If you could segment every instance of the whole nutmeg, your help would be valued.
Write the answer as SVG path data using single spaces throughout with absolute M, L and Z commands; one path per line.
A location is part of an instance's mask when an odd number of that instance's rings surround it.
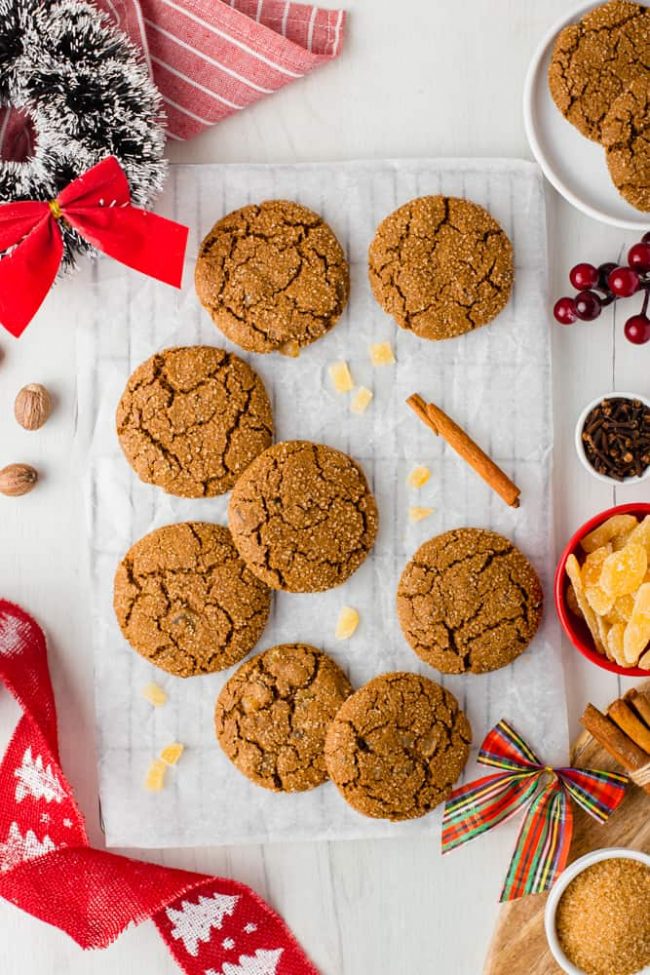
M 28 430 L 36 430 L 43 426 L 51 414 L 52 408 L 52 402 L 48 390 L 40 384 L 28 384 L 19 391 L 16 397 L 14 407 L 15 418 L 20 425 Z
M 29 465 L 21 463 L 15 463 L 7 466 L 0 470 L 0 493 L 12 497 L 23 495 L 31 491 L 38 481 L 38 474 L 36 470 Z

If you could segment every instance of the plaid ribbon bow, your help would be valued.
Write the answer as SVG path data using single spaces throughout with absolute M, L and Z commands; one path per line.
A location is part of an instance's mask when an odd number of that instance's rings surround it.
M 478 757 L 479 763 L 505 770 L 479 779 L 453 791 L 445 806 L 442 831 L 442 852 L 446 853 L 509 819 L 523 806 L 528 805 L 501 893 L 501 901 L 513 900 L 522 896 L 547 890 L 566 865 L 572 837 L 573 817 L 570 799 L 603 824 L 623 799 L 628 779 L 625 775 L 597 770 L 566 767 L 553 769 L 543 764 L 529 746 L 503 719 L 486 736 Z

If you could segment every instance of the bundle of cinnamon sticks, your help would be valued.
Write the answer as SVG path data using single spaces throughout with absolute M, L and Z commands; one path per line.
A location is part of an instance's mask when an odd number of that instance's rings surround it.
M 605 715 L 589 703 L 581 719 L 582 724 L 601 745 L 628 773 L 634 782 L 650 795 L 650 693 L 631 688 L 622 698 L 611 703 Z

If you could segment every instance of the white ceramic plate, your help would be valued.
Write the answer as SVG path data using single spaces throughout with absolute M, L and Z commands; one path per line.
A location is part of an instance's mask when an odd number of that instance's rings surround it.
M 636 210 L 621 197 L 610 179 L 603 148 L 597 143 L 586 138 L 564 118 L 553 102 L 548 88 L 547 71 L 555 38 L 563 27 L 578 20 L 588 11 L 600 5 L 596 3 L 581 3 L 570 13 L 557 22 L 543 39 L 532 60 L 526 80 L 524 95 L 524 119 L 528 140 L 532 151 L 548 180 L 565 199 L 587 215 L 607 224 L 629 230 L 647 230 L 650 225 L 650 215 Z

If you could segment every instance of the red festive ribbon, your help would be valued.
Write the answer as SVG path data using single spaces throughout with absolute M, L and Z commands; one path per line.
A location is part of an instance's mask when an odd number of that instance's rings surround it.
M 442 833 L 442 852 L 446 853 L 512 817 L 522 805 L 529 804 L 516 844 L 501 894 L 502 901 L 547 890 L 566 865 L 572 837 L 573 815 L 569 798 L 603 824 L 623 799 L 628 781 L 626 776 L 604 771 L 566 767 L 553 769 L 542 764 L 530 747 L 503 719 L 486 736 L 478 757 L 479 763 L 508 771 L 484 777 L 453 791 L 445 806 Z
M 37 918 L 64 930 L 83 948 L 106 948 L 128 925 L 152 918 L 180 968 L 188 975 L 319 975 L 285 924 L 251 889 L 231 880 L 158 866 L 90 848 L 81 814 L 59 763 L 55 705 L 48 667 L 45 637 L 36 622 L 17 606 L 0 599 L 0 678 L 15 698 L 23 712 L 0 767 L 0 896 Z
M 60 266 L 64 250 L 60 225 L 62 220 L 95 248 L 129 267 L 176 287 L 181 285 L 183 264 L 189 231 L 187 227 L 132 205 L 128 181 L 117 159 L 111 155 L 66 186 L 52 201 L 19 201 L 0 204 L 0 253 L 5 252 L 0 259 L 0 323 L 17 338 L 36 314 L 55 279 Z

